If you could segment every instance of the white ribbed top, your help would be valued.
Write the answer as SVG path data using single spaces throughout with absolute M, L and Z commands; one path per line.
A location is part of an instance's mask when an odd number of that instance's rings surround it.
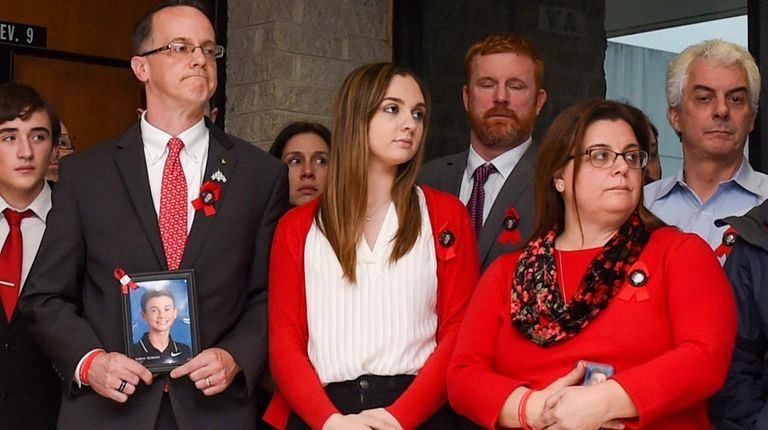
M 422 220 L 421 234 L 410 252 L 393 265 L 388 263 L 398 222 L 394 204 L 390 202 L 380 233 L 372 251 L 362 237 L 357 247 L 356 285 L 343 278 L 341 267 L 329 243 L 314 222 L 306 238 L 304 261 L 308 328 L 309 332 L 308 351 L 309 357 L 323 384 L 352 380 L 364 374 L 385 375 L 417 374 L 436 346 L 437 315 L 436 311 L 437 269 L 433 236 L 423 192 L 419 191 Z

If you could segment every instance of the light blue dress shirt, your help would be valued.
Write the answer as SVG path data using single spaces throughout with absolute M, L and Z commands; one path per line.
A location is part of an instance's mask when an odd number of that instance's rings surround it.
M 742 215 L 768 198 L 768 175 L 753 170 L 745 157 L 739 168 L 731 179 L 721 182 L 714 193 L 706 202 L 702 202 L 698 195 L 685 182 L 682 167 L 675 176 L 667 177 L 646 185 L 644 189 L 644 201 L 647 208 L 668 224 L 676 226 L 684 231 L 698 234 L 715 250 L 722 242 L 722 236 L 727 227 L 718 227 L 714 225 L 715 220 L 734 215 Z

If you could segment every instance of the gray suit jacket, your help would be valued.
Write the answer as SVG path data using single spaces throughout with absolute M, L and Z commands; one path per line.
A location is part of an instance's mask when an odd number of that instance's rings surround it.
M 534 195 L 533 182 L 534 164 L 538 150 L 538 144 L 534 141 L 518 162 L 500 191 L 484 224 L 478 243 L 481 270 L 485 270 L 496 258 L 503 254 L 517 249 L 527 241 L 532 233 L 535 221 L 534 212 Z M 419 182 L 431 187 L 459 196 L 463 174 L 467 164 L 468 150 L 463 152 L 446 156 L 430 162 L 424 165 L 419 176 Z M 503 243 L 505 230 L 504 225 L 505 215 L 510 208 L 514 209 L 519 217 L 517 228 L 521 241 L 516 243 L 511 242 Z
M 175 380 L 159 374 L 149 387 L 141 383 L 125 404 L 119 404 L 73 382 L 74 371 L 80 359 L 89 351 L 96 348 L 125 353 L 120 288 L 112 273 L 118 266 L 130 274 L 168 270 L 150 190 L 139 123 L 122 135 L 64 160 L 61 179 L 53 191 L 53 205 L 41 246 L 25 287 L 20 310 L 32 320 L 32 331 L 63 380 L 64 395 L 58 429 L 154 429 L 166 380 L 176 421 L 181 429 L 230 428 L 257 428 L 255 399 L 251 394 L 267 359 L 266 315 L 267 273 L 272 236 L 277 221 L 287 207 L 287 170 L 282 163 L 244 141 L 228 135 L 209 123 L 210 142 L 204 180 L 209 179 L 214 171 L 221 170 L 225 176 L 215 214 L 207 217 L 202 210 L 197 210 L 179 268 L 194 269 L 195 275 L 201 348 L 220 347 L 230 352 L 242 369 L 227 391 L 207 398 L 186 377 Z

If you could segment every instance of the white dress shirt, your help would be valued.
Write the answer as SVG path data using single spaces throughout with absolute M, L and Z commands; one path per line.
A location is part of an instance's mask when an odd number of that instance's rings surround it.
M 466 205 L 470 199 L 474 183 L 473 175 L 476 168 L 489 162 L 495 167 L 497 172 L 489 174 L 488 178 L 484 186 L 485 196 L 483 210 L 483 221 L 484 223 L 501 189 L 509 176 L 525 152 L 533 142 L 531 137 L 527 141 L 501 154 L 489 161 L 484 160 L 470 144 L 467 163 L 462 180 L 459 196 L 460 200 Z
M 307 347 L 309 358 L 323 384 L 352 380 L 362 375 L 416 375 L 436 348 L 437 314 L 437 263 L 432 229 L 423 192 L 418 191 L 422 221 L 420 233 L 412 249 L 395 263 L 389 261 L 399 223 L 394 204 L 390 202 L 380 231 L 372 250 L 362 236 L 357 247 L 356 284 L 350 284 L 346 278 L 329 242 L 314 222 L 305 241 L 304 261 L 307 316 L 309 338 Z
M 51 207 L 51 190 L 47 183 L 45 183 L 41 191 L 28 207 L 24 208 L 17 208 L 11 207 L 0 195 L 0 249 L 5 241 L 10 230 L 9 225 L 2 213 L 6 208 L 11 208 L 20 212 L 30 209 L 34 212 L 35 216 L 28 217 L 21 220 L 20 228 L 22 235 L 22 262 L 21 283 L 22 289 L 39 247 L 45 228 L 47 215 Z
M 176 136 L 183 141 L 184 147 L 181 151 L 179 157 L 186 181 L 188 190 L 188 215 L 187 230 L 191 229 L 193 219 L 196 211 L 190 202 L 199 197 L 208 153 L 209 132 L 202 117 L 198 123 Z M 173 136 L 155 127 L 147 121 L 145 112 L 141 118 L 141 129 L 151 193 L 156 213 L 159 215 L 163 170 L 168 153 L 167 143 Z

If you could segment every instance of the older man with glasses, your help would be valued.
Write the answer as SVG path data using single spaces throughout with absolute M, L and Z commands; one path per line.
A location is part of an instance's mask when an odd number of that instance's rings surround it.
M 137 123 L 123 134 L 68 159 L 54 193 L 54 205 L 38 259 L 29 278 L 24 311 L 35 323 L 31 330 L 51 358 L 65 385 L 58 429 L 97 429 L 257 428 L 256 403 L 253 393 L 267 357 L 266 320 L 267 268 L 274 226 L 287 207 L 287 170 L 282 163 L 252 145 L 222 131 L 204 117 L 205 108 L 217 85 L 217 61 L 225 52 L 216 42 L 213 26 L 198 3 L 177 0 L 158 5 L 141 20 L 134 32 L 132 69 L 146 90 L 147 108 Z M 197 314 L 201 352 L 168 374 L 154 374 L 130 356 L 121 309 L 122 297 L 117 268 L 129 275 L 185 269 L 194 271 L 198 307 Z

